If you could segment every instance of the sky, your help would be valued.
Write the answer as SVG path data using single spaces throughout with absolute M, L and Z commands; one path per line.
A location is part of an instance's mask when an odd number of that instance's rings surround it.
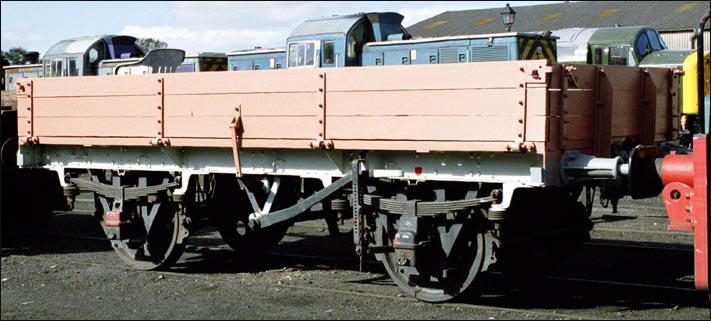
M 260 46 L 264 48 L 283 48 L 287 37 L 296 26 L 307 19 L 364 12 L 398 12 L 405 17 L 403 25 L 407 27 L 443 12 L 448 11 L 489 8 L 504 8 L 508 2 L 513 7 L 565 2 L 561 1 L 1 1 L 1 45 L 3 52 L 17 46 L 28 51 L 37 51 L 42 55 L 54 44 L 64 39 L 107 34 L 118 34 L 131 35 L 138 38 L 150 38 L 162 40 L 171 48 L 184 49 L 187 53 L 208 52 L 228 52 Z

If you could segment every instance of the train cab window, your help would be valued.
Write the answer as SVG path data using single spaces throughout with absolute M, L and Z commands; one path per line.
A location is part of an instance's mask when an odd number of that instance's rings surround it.
M 666 49 L 666 45 L 663 41 L 660 36 L 656 31 L 652 30 L 647 30 L 647 34 L 652 50 L 655 51 Z
M 361 48 L 361 44 L 366 41 L 366 25 L 364 21 L 355 26 L 352 30 L 348 36 L 347 41 L 347 57 L 352 59 L 357 58 L 360 52 Z
M 299 67 L 311 67 L 315 66 L 316 56 L 316 50 L 319 49 L 316 43 L 317 42 L 309 41 L 307 42 L 300 42 L 290 43 L 288 47 L 288 68 Z
M 334 41 L 327 41 L 325 42 L 324 43 L 324 52 L 323 63 L 326 64 L 334 64 Z
M 650 41 L 647 35 L 646 34 L 642 34 L 637 40 L 636 49 L 641 58 L 645 56 L 649 53 L 652 48 L 651 47 Z
M 94 48 L 93 48 L 89 50 L 89 62 L 92 63 L 96 62 L 98 59 L 98 51 Z
M 94 75 L 98 74 L 99 63 L 104 60 L 107 59 L 106 46 L 105 42 L 100 41 L 95 44 L 89 49 L 88 73 Z

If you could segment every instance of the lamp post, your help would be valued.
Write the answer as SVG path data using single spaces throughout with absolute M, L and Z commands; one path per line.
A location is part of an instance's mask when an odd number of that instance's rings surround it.
M 508 3 L 506 5 L 505 11 L 501 13 L 502 21 L 505 26 L 506 30 L 506 32 L 510 32 L 515 19 L 515 16 L 516 12 L 512 9 Z

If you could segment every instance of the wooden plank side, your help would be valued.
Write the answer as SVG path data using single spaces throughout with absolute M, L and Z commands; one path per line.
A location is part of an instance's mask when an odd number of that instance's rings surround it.
M 327 75 L 328 92 L 352 91 L 400 90 L 468 89 L 516 88 L 526 80 L 525 66 L 532 61 L 523 62 L 514 61 L 512 62 L 488 62 L 465 64 L 421 65 L 413 66 L 381 66 L 373 68 L 345 68 L 328 70 Z M 547 77 L 544 73 L 542 77 Z
M 342 140 L 448 141 L 455 142 L 489 141 L 496 142 L 512 142 L 523 139 L 526 98 L 525 94 L 526 64 L 509 62 L 473 64 L 407 67 L 393 66 L 328 71 L 327 76 L 326 115 L 327 139 Z
M 16 93 L 16 101 L 18 129 L 18 135 L 20 143 L 24 142 L 22 138 L 27 137 L 32 134 L 31 113 L 31 103 L 32 99 L 28 93 L 19 89 Z M 29 83 L 24 78 L 23 83 Z M 25 87 L 26 89 L 30 87 Z
M 284 146 L 288 148 L 309 148 L 307 143 L 321 138 L 334 141 L 335 148 L 361 148 L 377 150 L 407 150 L 411 149 L 472 151 L 477 149 L 503 151 L 506 144 L 523 140 L 546 143 L 563 135 L 563 149 L 592 149 L 595 111 L 595 67 L 583 66 L 572 73 L 576 79 L 560 79 L 554 84 L 530 83 L 529 65 L 516 62 L 453 65 L 261 71 L 237 73 L 167 74 L 124 77 L 120 81 L 141 78 L 139 87 L 151 90 L 132 89 L 129 84 L 114 86 L 113 81 L 90 77 L 108 87 L 98 91 L 87 90 L 83 83 L 74 79 L 56 80 L 56 84 L 42 83 L 42 95 L 35 95 L 34 119 L 22 113 L 19 121 L 35 120 L 36 134 L 58 144 L 63 138 L 100 144 L 101 139 L 83 140 L 81 136 L 107 138 L 105 145 L 129 142 L 144 144 L 158 135 L 169 138 L 172 146 L 209 143 L 218 146 L 231 147 L 229 125 L 233 118 L 241 113 L 243 129 L 243 147 Z M 611 137 L 639 136 L 639 87 L 632 81 L 640 74 L 639 70 L 627 68 L 607 73 L 611 96 Z M 568 85 L 568 97 L 551 99 L 552 92 L 564 80 Z M 566 107 L 562 115 L 550 115 L 551 101 L 561 104 Z M 666 111 L 655 116 L 655 126 L 661 127 L 669 120 Z M 56 85 L 67 82 L 73 83 L 62 96 Z M 667 96 L 658 88 L 658 101 Z M 159 94 L 154 88 L 161 88 L 165 94 Z
M 72 77 L 50 78 L 37 78 L 33 79 L 35 86 L 33 93 L 34 97 L 90 97 L 113 96 L 150 96 L 157 95 L 161 91 L 162 85 L 159 81 L 163 74 L 150 74 L 146 75 L 125 75 L 106 77 Z
M 243 94 L 234 93 L 230 94 L 210 95 L 187 94 L 183 95 L 165 95 L 165 117 L 197 117 L 234 116 L 236 108 L 241 106 L 241 115 L 246 116 L 282 116 L 289 115 L 300 116 L 309 115 L 314 116 L 322 111 L 319 105 L 323 100 L 323 94 L 311 93 L 265 93 Z
M 228 72 L 205 73 L 198 77 L 187 75 L 165 75 L 165 136 L 171 138 L 193 139 L 230 137 L 229 125 L 233 118 L 241 114 L 242 140 L 259 139 L 276 139 L 315 140 L 323 138 L 324 77 L 322 70 L 247 71 L 238 73 Z
M 134 96 L 130 97 L 122 96 L 94 96 L 92 97 L 37 97 L 34 99 L 35 117 L 77 118 L 106 117 L 114 117 L 120 115 L 127 115 L 139 117 L 145 117 L 149 116 L 160 117 L 160 110 L 161 100 L 159 96 Z
M 678 93 L 679 77 L 674 75 L 672 70 L 661 68 L 647 68 L 649 74 L 656 86 L 655 98 L 656 108 L 656 116 L 654 120 L 655 130 L 655 141 L 670 140 L 674 139 L 679 132 L 680 112 L 678 102 Z
M 592 115 L 595 107 L 595 92 L 592 90 L 569 90 L 567 94 L 565 106 L 564 114 L 573 116 L 574 115 L 580 116 L 581 115 Z
M 326 110 L 327 116 L 354 116 L 359 115 L 376 116 L 409 115 L 467 115 L 474 116 L 523 114 L 523 107 L 518 102 L 517 96 L 520 90 L 511 88 L 496 88 L 488 90 L 450 90 L 446 89 L 430 90 L 392 90 L 382 91 L 374 90 L 354 92 L 337 92 L 327 91 L 326 100 Z
M 166 95 L 205 94 L 253 93 L 296 92 L 318 92 L 319 88 L 323 88 L 324 81 L 322 69 L 293 69 L 283 70 L 258 70 L 234 72 L 185 73 L 171 74 L 164 74 Z
M 243 140 L 256 139 L 307 139 L 316 140 L 320 129 L 317 117 L 313 116 L 242 116 Z M 233 116 L 202 116 L 200 117 L 166 117 L 165 136 L 169 138 L 232 138 L 229 126 Z
M 527 88 L 525 109 L 524 135 L 523 140 L 529 142 L 537 142 L 541 143 L 547 141 L 549 122 L 550 105 L 548 91 L 546 86 L 532 86 Z
M 405 116 L 387 116 L 373 117 L 351 116 L 332 116 L 327 119 L 327 135 L 328 139 L 345 140 L 390 140 L 413 141 L 421 140 L 442 141 L 484 141 L 501 142 L 506 141 L 513 142 L 518 138 L 516 134 L 520 126 L 515 117 L 507 116 L 430 116 L 409 115 Z
M 631 139 L 636 142 L 639 142 L 640 131 L 639 116 L 631 114 L 625 114 L 623 115 L 616 115 L 612 120 L 612 126 L 614 130 L 611 135 L 614 137 L 623 138 L 627 137 Z
M 426 152 L 437 151 L 480 151 L 503 152 L 507 152 L 506 143 L 495 141 L 482 141 L 464 142 L 442 141 L 424 141 L 378 140 L 374 141 L 366 140 L 334 140 L 334 145 L 336 149 L 349 150 L 390 150 Z
M 104 143 L 108 145 L 114 144 L 110 139 L 118 137 L 142 137 L 151 138 L 155 137 L 157 132 L 160 128 L 160 124 L 156 122 L 155 117 L 138 117 L 117 115 L 113 117 L 73 117 L 69 118 L 41 117 L 35 118 L 34 123 L 34 130 L 35 136 L 42 137 L 48 136 L 67 137 L 78 137 L 87 136 L 108 138 Z
M 107 138 L 103 137 L 83 136 L 85 137 L 65 136 L 45 136 L 40 138 L 40 144 L 57 145 L 69 145 L 92 146 L 151 146 L 150 141 L 145 137 L 111 137 L 110 144 L 107 144 Z M 193 145 L 197 147 L 201 145 Z
M 592 140 L 593 137 L 592 134 L 594 131 L 594 115 L 578 115 L 570 116 L 570 115 L 565 118 L 564 136 L 565 140 Z
M 611 136 L 618 139 L 629 138 L 636 142 L 640 142 L 641 132 L 641 121 L 642 117 L 641 106 L 639 87 L 635 91 L 629 90 L 619 90 L 616 87 L 613 91 L 614 98 L 612 107 L 611 130 Z M 641 82 L 643 77 L 633 77 Z

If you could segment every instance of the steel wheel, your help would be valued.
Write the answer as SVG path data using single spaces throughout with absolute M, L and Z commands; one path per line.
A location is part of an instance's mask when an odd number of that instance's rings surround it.
M 135 233 L 140 233 L 140 237 L 122 240 L 111 240 L 111 245 L 114 250 L 123 261 L 135 269 L 144 270 L 154 270 L 167 268 L 178 260 L 184 251 L 185 247 L 183 240 L 184 228 L 182 225 L 182 215 L 178 212 L 176 207 L 168 202 L 165 202 L 158 211 L 151 228 L 147 233 L 142 222 L 136 222 L 133 227 Z M 102 219 L 101 224 L 108 236 L 110 234 Z
M 232 176 L 216 176 L 216 188 L 213 199 L 209 206 L 219 232 L 224 241 L 240 256 L 248 257 L 261 254 L 280 242 L 287 232 L 289 224 L 283 223 L 254 231 L 248 227 L 249 215 L 251 211 L 249 200 L 245 192 L 241 192 L 237 180 Z M 294 183 L 282 177 L 282 185 L 272 207 L 272 212 L 295 204 L 297 194 L 293 189 Z M 258 187 L 258 180 L 252 180 L 245 178 L 246 183 L 261 203 L 268 195 Z
M 432 243 L 418 253 L 415 267 L 405 267 L 398 265 L 398 254 L 394 251 L 376 254 L 376 256 L 382 263 L 390 276 L 401 289 L 409 295 L 426 302 L 442 302 L 451 300 L 470 291 L 474 286 L 476 281 L 481 275 L 485 254 L 485 232 L 476 230 L 476 225 L 472 220 L 468 220 L 462 224 L 462 228 L 448 254 L 442 250 L 442 240 L 446 238 L 442 233 L 448 229 L 447 223 L 437 225 L 433 224 L 437 229 L 429 236 Z M 395 215 L 380 215 L 378 221 L 378 244 L 392 247 L 394 236 L 398 229 L 399 216 Z
M 280 242 L 287 232 L 289 226 L 285 224 L 280 224 L 256 231 L 249 229 L 248 224 L 248 219 L 246 215 L 240 215 L 240 217 L 232 216 L 228 216 L 221 219 L 217 227 L 220 234 L 223 239 L 232 249 L 236 251 L 238 255 L 247 256 L 251 256 L 263 253 Z

